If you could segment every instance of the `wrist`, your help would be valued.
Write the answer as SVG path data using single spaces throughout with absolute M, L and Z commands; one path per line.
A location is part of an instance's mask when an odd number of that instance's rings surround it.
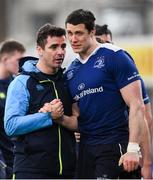
M 151 159 L 149 160 L 142 159 L 142 165 L 145 166 L 152 166 L 152 162 Z
M 151 167 L 152 165 L 152 163 L 143 163 L 142 166 L 145 167 Z
M 63 114 L 62 116 L 57 119 L 61 122 L 63 121 Z
M 54 123 L 55 122 L 62 125 L 63 124 L 63 120 L 62 115 L 61 117 L 57 117 L 54 119 Z
M 127 152 L 130 153 L 138 153 L 139 155 L 140 151 L 140 147 L 138 143 L 133 142 L 129 142 L 127 148 Z

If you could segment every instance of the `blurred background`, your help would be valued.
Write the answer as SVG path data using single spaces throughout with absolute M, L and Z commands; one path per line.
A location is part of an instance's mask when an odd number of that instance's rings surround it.
M 20 41 L 25 45 L 27 50 L 26 55 L 32 55 L 37 56 L 35 49 L 35 41 L 36 33 L 40 26 L 48 22 L 59 26 L 64 27 L 65 19 L 70 12 L 76 9 L 81 8 L 88 9 L 92 11 L 95 15 L 96 19 L 96 23 L 101 25 L 108 24 L 108 28 L 112 31 L 113 35 L 113 42 L 117 45 L 122 47 L 130 52 L 133 57 L 144 80 L 148 90 L 149 96 L 150 94 L 152 105 L 153 103 L 153 19 L 153 0 L 85 0 L 19 0 L 0 0 L 0 20 L 1 24 L 0 29 L 0 42 L 6 39 L 14 39 Z M 68 50 L 63 66 L 66 67 L 70 64 L 71 60 L 74 56 L 72 50 L 68 45 Z
M 65 19 L 70 12 L 76 9 L 81 8 L 88 9 L 92 11 L 95 15 L 96 19 L 96 23 L 101 25 L 108 24 L 108 28 L 112 31 L 113 35 L 113 42 L 117 45 L 122 47 L 131 53 L 146 84 L 149 95 L 151 99 L 151 103 L 153 104 L 153 19 L 153 0 L 85 0 L 19 0 L 0 0 L 0 20 L 1 24 L 0 29 L 0 42 L 7 39 L 14 39 L 22 42 L 25 46 L 27 50 L 26 55 L 31 55 L 37 56 L 35 49 L 35 39 L 37 30 L 44 24 L 48 22 L 59 26 L 64 27 Z M 66 67 L 70 64 L 71 60 L 75 55 L 73 54 L 72 49 L 68 46 L 68 50 L 63 66 Z
M 80 8 L 89 9 L 95 14 L 96 18 L 96 23 L 101 25 L 108 24 L 108 28 L 110 28 L 113 34 L 113 42 L 117 45 L 122 47 L 128 50 L 134 58 L 138 67 L 140 72 L 144 79 L 152 98 L 153 96 L 153 32 L 153 0 L 86 0 L 21 0 L 0 0 L 0 20 L 1 24 L 0 29 L 0 42 L 6 39 L 13 39 L 23 42 L 27 49 L 27 55 L 36 55 L 35 48 L 35 41 L 36 33 L 39 27 L 48 22 L 60 26 L 64 27 L 65 19 L 70 12 L 76 9 Z M 68 47 L 69 51 L 68 52 L 63 66 L 66 66 L 70 63 L 73 56 L 73 53 L 70 47 Z
M 108 24 L 108 28 L 112 31 L 113 35 L 113 42 L 117 45 L 127 50 L 133 57 L 144 80 L 147 87 L 148 92 L 151 99 L 151 103 L 153 104 L 153 19 L 153 0 L 85 0 L 18 0 L 0 0 L 0 20 L 1 24 L 0 29 L 0 42 L 7 39 L 14 39 L 22 42 L 25 46 L 27 50 L 26 55 L 31 55 L 37 56 L 35 49 L 35 39 L 37 30 L 44 24 L 48 22 L 59 26 L 64 27 L 65 19 L 70 12 L 76 9 L 81 8 L 88 9 L 92 11 L 95 15 L 96 19 L 96 23 L 101 25 Z M 71 60 L 75 55 L 73 54 L 72 49 L 68 46 L 68 50 L 63 66 L 66 67 L 70 64 Z
M 100 25 L 108 24 L 108 28 L 112 31 L 113 35 L 113 42 L 117 45 L 127 50 L 133 57 L 143 78 L 147 88 L 151 101 L 153 112 L 153 19 L 153 0 L 31 0 L 0 0 L 0 42 L 7 39 L 12 39 L 17 40 L 23 43 L 27 50 L 26 55 L 37 56 L 35 49 L 35 39 L 37 30 L 43 25 L 48 22 L 59 26 L 64 27 L 65 19 L 70 12 L 76 9 L 81 8 L 87 9 L 92 11 L 95 15 L 96 19 L 96 23 Z M 74 55 L 69 45 L 67 46 L 68 50 L 63 66 L 67 67 L 70 63 Z

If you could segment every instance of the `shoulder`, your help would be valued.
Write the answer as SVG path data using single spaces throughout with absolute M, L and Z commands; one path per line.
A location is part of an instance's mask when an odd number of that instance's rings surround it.
M 28 88 L 27 86 L 27 82 L 29 78 L 29 76 L 25 75 L 18 75 L 10 84 L 8 90 L 8 94 L 6 95 L 10 98 L 12 98 L 12 96 L 15 98 L 24 98 L 22 97 L 26 95 L 27 98 L 27 94 L 29 96 Z
M 111 63 L 115 63 L 117 62 L 113 60 L 118 59 L 131 59 L 131 58 L 127 52 L 123 49 L 122 48 L 117 46 L 110 43 L 103 43 L 105 44 L 101 44 L 100 48 L 98 49 L 97 54 L 98 56 L 102 56 L 106 58 L 107 60 L 112 61 L 114 61 Z
M 77 71 L 77 70 L 80 66 L 81 65 L 80 61 L 76 58 L 76 60 L 75 58 L 65 72 L 64 76 L 66 80 L 68 80 L 72 79 L 72 78 Z
M 14 79 L 10 84 L 10 86 L 15 86 L 17 88 L 20 86 L 26 86 L 27 82 L 30 77 L 31 76 L 27 75 L 19 74 L 19 75 L 14 78 Z
M 124 49 L 122 49 L 122 48 L 113 44 L 109 43 L 103 43 L 105 44 L 101 44 L 100 48 L 102 49 L 106 49 L 106 50 L 114 52 L 114 53 L 119 51 Z
M 70 70 L 74 69 L 79 65 L 81 64 L 79 60 L 76 58 L 75 58 L 69 66 L 66 71 L 66 72 Z
M 102 53 L 102 51 L 105 51 L 105 54 L 111 62 L 112 63 L 114 64 L 119 63 L 123 64 L 127 62 L 129 62 L 133 64 L 134 64 L 134 61 L 131 55 L 125 50 L 124 49 L 110 43 L 104 43 L 106 44 L 102 44 L 100 48 Z

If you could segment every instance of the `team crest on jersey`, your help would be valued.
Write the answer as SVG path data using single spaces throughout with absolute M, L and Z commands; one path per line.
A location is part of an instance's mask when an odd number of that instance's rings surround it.
M 44 87 L 42 85 L 38 84 L 37 86 L 36 84 L 36 88 L 39 92 L 40 91 L 44 90 Z
M 85 88 L 85 84 L 84 83 L 81 83 L 80 85 L 79 83 L 78 90 L 83 90 Z
M 104 57 L 105 56 L 101 56 L 100 58 L 99 56 L 94 64 L 94 68 L 101 68 L 105 66 Z
M 73 70 L 72 70 L 68 72 L 67 75 L 67 80 L 70 80 L 73 76 L 74 72 L 73 74 Z

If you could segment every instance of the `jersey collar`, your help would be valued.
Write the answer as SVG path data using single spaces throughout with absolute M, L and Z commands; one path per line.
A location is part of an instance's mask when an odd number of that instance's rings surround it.
M 101 44 L 99 43 L 98 47 L 94 49 L 94 50 L 86 59 L 82 59 L 79 55 L 76 57 L 82 64 L 85 64 L 92 55 L 96 54 L 97 51 L 101 48 Z

